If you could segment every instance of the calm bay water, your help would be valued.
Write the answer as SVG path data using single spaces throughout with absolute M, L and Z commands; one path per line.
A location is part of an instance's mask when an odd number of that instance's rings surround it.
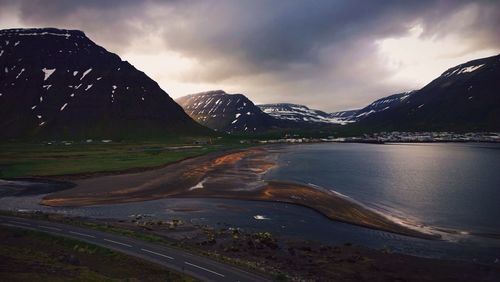
M 368 206 L 387 211 L 403 217 L 408 217 L 427 225 L 454 229 L 470 232 L 500 233 L 500 144 L 471 144 L 465 143 L 441 144 L 393 144 L 387 145 L 365 144 L 322 144 L 289 146 L 279 158 L 280 166 L 268 174 L 267 178 L 289 180 L 313 184 L 348 196 Z

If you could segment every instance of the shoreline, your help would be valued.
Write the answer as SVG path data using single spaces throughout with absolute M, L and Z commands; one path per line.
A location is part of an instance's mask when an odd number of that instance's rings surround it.
M 260 146 L 250 148 L 214 153 L 187 159 L 157 169 L 121 174 L 106 175 L 76 180 L 74 188 L 58 192 L 45 196 L 39 204 L 56 207 L 72 207 L 135 202 L 165 198 L 218 198 L 278 202 L 302 206 L 309 208 L 332 220 L 384 231 L 425 239 L 439 239 L 440 235 L 424 233 L 394 221 L 380 213 L 337 195 L 319 190 L 304 184 L 271 180 L 263 180 L 262 175 L 277 165 L 274 159 L 280 146 Z
M 184 195 L 180 196 L 174 196 L 171 198 L 209 198 L 232 199 L 251 201 L 270 202 L 282 203 L 304 207 L 312 210 L 316 212 L 330 220 L 350 224 L 375 230 L 383 231 L 423 239 L 436 240 L 441 239 L 441 235 L 423 232 L 406 225 L 397 222 L 393 220 L 388 216 L 349 199 L 336 195 L 328 194 L 304 184 L 300 183 L 273 180 L 268 182 L 259 195 L 240 195 L 236 197 L 232 195 L 224 196 L 201 196 L 197 195 L 189 196 Z M 297 198 L 298 191 L 310 199 L 301 198 Z M 277 194 L 272 196 L 269 194 Z

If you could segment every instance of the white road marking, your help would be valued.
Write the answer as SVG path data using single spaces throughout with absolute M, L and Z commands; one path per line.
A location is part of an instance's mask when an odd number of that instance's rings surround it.
M 53 227 L 41 225 L 38 225 L 38 227 L 39 227 L 51 230 L 57 231 L 61 231 L 61 229 Z
M 32 227 L 29 227 L 25 225 L 18 225 L 10 223 L 2 223 L 2 225 L 7 226 L 19 228 L 23 229 L 27 229 L 37 231 L 40 230 Z
M 191 263 L 185 261 L 184 263 L 191 266 L 201 269 L 206 271 L 217 275 L 223 277 L 225 277 L 225 275 L 221 274 L 211 270 L 205 268 Z
M 131 245 L 115 241 L 107 239 L 104 239 L 102 240 L 117 244 L 129 247 L 133 247 Z
M 69 233 L 82 236 L 92 238 L 96 238 L 95 236 L 87 234 L 77 232 L 71 231 L 69 231 Z
M 173 260 L 175 258 L 159 253 L 149 250 L 145 249 L 140 249 L 145 252 L 146 252 L 160 256 Z
M 10 223 L 19 224 L 23 225 L 30 226 L 30 224 L 22 222 L 14 221 L 9 221 Z

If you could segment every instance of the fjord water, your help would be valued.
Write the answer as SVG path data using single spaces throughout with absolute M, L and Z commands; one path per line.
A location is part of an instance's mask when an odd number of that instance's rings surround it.
M 332 144 L 297 145 L 285 147 L 279 158 L 279 166 L 268 174 L 266 178 L 301 182 L 311 184 L 343 194 L 367 206 L 404 218 L 435 227 L 450 228 L 458 231 L 500 234 L 500 144 L 456 143 L 407 144 Z

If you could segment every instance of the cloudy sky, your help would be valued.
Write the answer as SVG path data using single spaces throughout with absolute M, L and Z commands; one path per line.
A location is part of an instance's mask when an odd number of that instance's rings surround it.
M 421 1 L 355 1 L 316 0 L 312 1 L 262 1 L 258 0 L 204 1 L 162 1 L 106 0 L 75 1 L 63 0 L 41 1 L 0 1 L 0 28 L 31 27 L 53 27 L 82 30 L 96 43 L 121 56 L 156 80 L 173 97 L 214 89 L 222 89 L 230 93 L 244 93 L 257 103 L 285 102 L 299 103 L 327 111 L 333 111 L 361 107 L 377 98 L 404 91 L 420 88 L 450 67 L 472 59 L 500 54 L 500 1 L 463 1 L 457 0 Z

